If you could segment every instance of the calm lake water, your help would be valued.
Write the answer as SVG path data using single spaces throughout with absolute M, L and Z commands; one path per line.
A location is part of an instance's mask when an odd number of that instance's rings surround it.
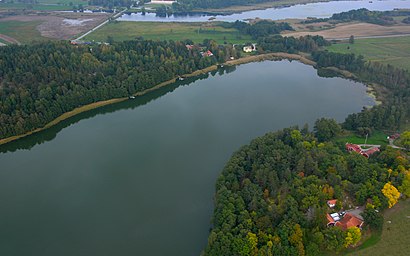
M 373 105 L 373 100 L 365 94 L 366 89 L 362 84 L 339 78 L 320 78 L 313 67 L 296 62 L 282 61 L 268 61 L 243 65 L 225 70 L 164 88 L 139 98 L 85 113 L 66 121 L 51 129 L 1 147 L 0 164 L 0 255 L 61 256 L 91 256 L 165 255 L 186 256 L 198 255 L 206 244 L 212 215 L 214 187 L 218 175 L 233 152 L 253 138 L 278 129 L 295 125 L 312 124 L 318 117 L 331 117 L 341 121 L 350 113 L 359 112 L 364 105 Z
M 201 15 L 179 16 L 172 15 L 167 17 L 160 17 L 153 13 L 146 13 L 146 15 L 142 15 L 141 13 L 125 14 L 121 16 L 118 20 L 125 21 L 146 21 L 169 22 L 199 22 L 208 21 L 210 17 L 215 17 L 215 21 L 225 21 L 230 22 L 238 20 L 244 20 L 257 18 L 278 20 L 282 19 L 293 18 L 304 19 L 308 17 L 326 18 L 331 16 L 332 14 L 362 8 L 366 8 L 370 10 L 381 11 L 392 10 L 396 8 L 410 8 L 410 0 L 387 0 L 379 1 L 375 0 L 371 3 L 368 1 L 358 0 L 360 1 L 336 1 L 298 5 L 282 8 L 272 8 L 261 10 L 248 11 L 229 15 L 219 15 L 213 16 Z

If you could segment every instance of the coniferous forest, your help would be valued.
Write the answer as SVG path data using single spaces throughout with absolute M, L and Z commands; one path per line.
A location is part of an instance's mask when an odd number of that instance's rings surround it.
M 103 100 L 128 96 L 152 87 L 160 83 L 191 72 L 208 67 L 215 64 L 217 60 L 222 61 L 229 56 L 237 57 L 236 52 L 232 47 L 219 47 L 211 41 L 204 47 L 213 51 L 215 56 L 206 57 L 202 56 L 199 49 L 188 50 L 183 42 L 131 41 L 112 45 L 77 46 L 71 45 L 67 42 L 52 42 L 22 46 L 0 47 L 0 100 L 0 139 L 11 136 L 21 134 L 43 126 L 62 114 L 80 106 Z

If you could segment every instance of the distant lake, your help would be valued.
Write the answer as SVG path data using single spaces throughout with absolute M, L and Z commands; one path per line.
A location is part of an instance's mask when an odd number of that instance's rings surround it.
M 216 179 L 232 153 L 257 136 L 286 127 L 308 123 L 312 129 L 315 119 L 322 117 L 330 117 L 342 122 L 349 113 L 359 112 L 365 105 L 374 105 L 373 100 L 368 96 L 364 85 L 341 78 L 321 78 L 313 67 L 296 62 L 282 61 L 267 61 L 226 68 L 198 78 L 185 80 L 138 98 L 84 113 L 47 130 L 0 147 L 0 229 L 0 255 L 18 256 L 127 256 L 131 255 L 148 256 L 197 256 L 206 245 L 213 208 L 213 199 Z
M 329 17 L 333 14 L 356 9 L 365 8 L 376 11 L 383 11 L 392 10 L 398 8 L 406 8 L 410 9 L 410 1 L 406 0 L 402 0 L 366 1 L 360 0 L 358 1 L 338 1 L 315 3 L 301 5 L 297 5 L 281 8 L 270 8 L 263 10 L 246 11 L 241 13 L 237 13 L 229 15 L 218 15 L 214 16 L 202 15 L 188 15 L 190 16 L 171 15 L 167 17 L 160 17 L 153 13 L 147 13 L 143 16 L 141 13 L 127 14 L 122 15 L 118 20 L 123 21 L 134 21 L 179 22 L 201 22 L 208 21 L 210 17 L 215 17 L 214 21 L 223 21 L 232 22 L 238 20 L 254 19 L 255 18 L 279 20 L 291 18 L 304 19 L 308 17 L 325 18 Z

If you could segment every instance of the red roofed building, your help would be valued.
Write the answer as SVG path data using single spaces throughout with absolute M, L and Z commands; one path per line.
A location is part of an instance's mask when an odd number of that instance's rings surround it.
M 337 226 L 345 230 L 349 228 L 354 227 L 362 228 L 362 226 L 364 223 L 364 221 L 353 215 L 349 213 L 346 213 L 343 218 L 335 224 Z
M 373 146 L 372 148 L 366 149 L 362 149 L 360 145 L 352 144 L 350 143 L 346 143 L 346 150 L 350 152 L 354 151 L 366 157 L 367 158 L 371 157 L 369 156 L 376 152 L 379 152 L 380 150 L 378 146 Z
M 337 199 L 332 199 L 334 200 L 329 200 L 328 199 L 327 204 L 330 208 L 334 208 L 337 202 Z
M 209 50 L 207 51 L 202 53 L 202 56 L 205 57 L 209 57 L 213 56 L 213 53 Z
M 331 218 L 330 214 L 326 214 L 327 220 L 328 221 L 327 226 L 334 226 L 336 223 L 332 217 Z
M 371 148 L 367 150 L 364 151 L 364 149 L 361 154 L 366 157 L 369 158 L 370 156 L 371 155 L 376 152 L 380 152 L 380 149 L 378 147 L 375 147 Z
M 354 144 L 346 143 L 346 150 L 350 152 L 353 151 L 358 153 L 361 154 L 362 150 L 362 148 L 358 145 Z

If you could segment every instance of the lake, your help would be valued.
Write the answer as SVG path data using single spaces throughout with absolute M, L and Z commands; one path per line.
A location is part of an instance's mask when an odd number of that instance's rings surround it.
M 153 13 L 147 13 L 143 16 L 141 13 L 125 14 L 121 16 L 118 20 L 123 21 L 140 21 L 173 22 L 201 22 L 208 21 L 210 17 L 215 17 L 214 21 L 221 21 L 232 22 L 238 20 L 244 20 L 257 18 L 278 20 L 291 18 L 304 19 L 309 17 L 324 18 L 330 17 L 333 13 L 338 13 L 355 9 L 364 8 L 375 11 L 383 11 L 392 10 L 396 8 L 410 8 L 410 1 L 406 0 L 396 0 L 378 1 L 374 0 L 371 4 L 370 1 L 358 0 L 360 1 L 338 1 L 315 3 L 301 5 L 297 5 L 281 8 L 270 8 L 263 10 L 256 10 L 228 15 L 220 15 L 212 16 L 195 14 L 197 15 L 182 16 L 172 15 L 165 17 L 160 17 Z
M 340 78 L 320 78 L 313 67 L 285 60 L 252 63 L 226 68 L 198 78 L 185 80 L 138 98 L 84 113 L 47 130 L 1 147 L 0 160 L 0 255 L 61 256 L 112 255 L 125 256 L 132 255 L 155 256 L 164 255 L 187 256 L 198 255 L 206 245 L 213 207 L 213 197 L 216 180 L 223 167 L 234 151 L 257 136 L 286 127 L 308 123 L 312 129 L 315 120 L 320 117 L 331 117 L 341 121 L 350 113 L 359 112 L 365 105 L 373 105 L 374 101 L 367 95 L 365 85 Z

